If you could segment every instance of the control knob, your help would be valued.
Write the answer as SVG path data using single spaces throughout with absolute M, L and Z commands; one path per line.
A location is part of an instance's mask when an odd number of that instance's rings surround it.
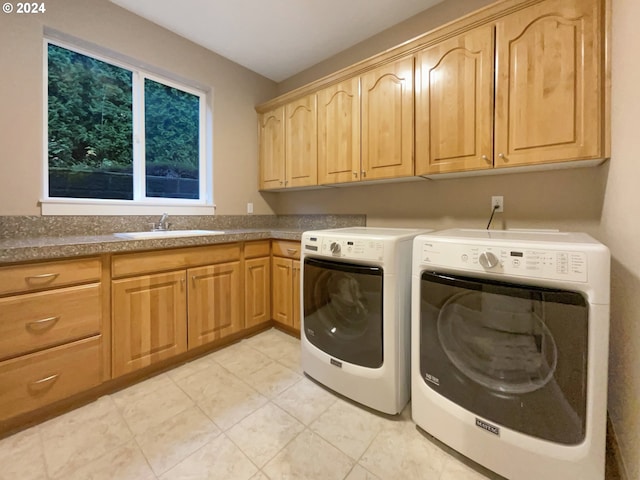
M 340 244 L 336 242 L 332 242 L 330 245 L 330 249 L 333 254 L 335 255 L 339 255 L 341 252 L 341 246 Z
M 490 252 L 482 252 L 479 257 L 479 262 L 481 266 L 487 269 L 491 269 L 497 266 L 499 262 L 498 257 L 494 253 Z

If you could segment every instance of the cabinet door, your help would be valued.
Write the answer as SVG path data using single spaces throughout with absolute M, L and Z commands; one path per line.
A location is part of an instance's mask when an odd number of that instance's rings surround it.
M 317 127 L 316 104 L 316 95 L 312 94 L 303 98 L 287 104 L 285 110 L 286 121 L 285 126 L 285 170 L 287 187 L 295 187 L 317 185 Z
M 485 26 L 424 49 L 417 54 L 416 71 L 416 113 L 416 175 L 481 169 L 493 167 L 493 53 L 493 26 Z
M 292 324 L 295 329 L 300 330 L 301 305 L 300 296 L 301 288 L 300 261 L 294 259 L 292 262 Z
M 272 318 L 279 323 L 291 326 L 293 325 L 292 310 L 292 264 L 293 260 L 279 257 L 272 257 Z
M 271 319 L 270 300 L 270 257 L 256 258 L 245 260 L 245 327 L 250 327 L 267 322 Z
M 412 56 L 375 69 L 361 76 L 362 114 L 362 180 L 400 177 L 413 175 L 413 115 L 414 103 L 413 98 L 414 60 Z
M 187 272 L 189 284 L 188 297 L 188 343 L 189 349 L 197 347 L 240 331 L 244 327 L 241 315 L 241 293 L 240 262 L 231 262 L 209 266 L 189 269 Z
M 601 64 L 602 46 L 598 27 L 602 2 L 573 0 L 548 0 L 505 17 L 496 24 L 497 71 L 496 82 L 495 166 L 500 167 L 602 157 L 602 131 Z
M 284 188 L 285 174 L 284 123 L 284 107 L 280 107 L 259 116 L 259 141 L 260 185 L 261 190 L 280 188 Z
M 118 376 L 145 367 L 155 362 L 169 358 L 187 350 L 186 311 L 185 271 L 180 271 L 112 281 L 113 343 L 113 375 Z
M 329 184 L 356 181 L 360 179 L 360 107 L 359 78 L 353 78 L 322 90 L 317 93 L 318 109 L 318 184 Z

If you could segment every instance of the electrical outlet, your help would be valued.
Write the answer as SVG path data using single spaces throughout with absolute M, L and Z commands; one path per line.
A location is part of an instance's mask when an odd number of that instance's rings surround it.
M 253 214 L 253 203 L 249 202 L 248 204 L 247 202 L 247 214 Z
M 496 206 L 498 207 L 495 211 L 496 213 L 503 212 L 504 212 L 504 200 L 503 196 L 492 196 L 491 199 L 491 207 L 493 210 Z

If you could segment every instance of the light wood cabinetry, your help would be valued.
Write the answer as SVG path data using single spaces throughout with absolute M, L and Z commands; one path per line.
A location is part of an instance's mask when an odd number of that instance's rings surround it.
M 317 118 L 316 97 L 314 93 L 267 112 L 259 116 L 260 167 L 260 190 L 291 188 L 317 185 Z
M 272 288 L 272 318 L 276 322 L 299 331 L 300 327 L 300 246 L 298 242 L 276 240 L 272 241 L 272 278 L 271 282 Z
M 100 384 L 102 380 L 102 342 L 99 335 L 85 339 L 5 361 L 0 363 L 0 421 L 28 412 L 89 389 Z
M 361 76 L 361 117 L 362 179 L 370 180 L 412 176 L 414 171 L 413 161 L 414 57 L 410 56 L 374 69 Z
M 321 90 L 317 93 L 318 111 L 318 184 L 331 184 L 356 181 L 360 180 L 361 176 L 360 133 L 360 80 L 358 76 L 327 88 Z
M 318 102 L 318 181 L 320 185 L 444 174 L 504 172 L 510 167 L 523 167 L 520 171 L 559 167 L 594 165 L 610 156 L 610 60 L 607 45 L 610 41 L 609 0 L 501 0 L 407 42 L 287 93 L 255 108 L 263 113 L 316 94 Z
M 245 263 L 244 301 L 245 311 L 245 327 L 250 328 L 258 325 L 268 323 L 271 319 L 271 272 L 270 243 L 269 239 L 264 241 L 252 242 L 246 243 L 244 251 Z
M 431 46 L 419 52 L 416 56 L 416 120 L 415 135 L 417 175 L 492 168 L 493 164 L 493 109 L 494 37 L 493 26 L 484 26 Z
M 241 314 L 241 280 L 240 261 L 235 261 L 204 267 L 189 269 L 187 274 L 189 279 L 188 302 L 188 342 L 189 348 L 194 348 L 242 331 L 244 324 Z
M 114 377 L 125 374 L 241 331 L 243 326 L 241 293 L 242 292 L 240 244 L 225 244 L 207 247 L 195 247 L 116 255 L 112 258 L 112 275 L 117 278 L 112 281 L 113 343 L 113 367 Z
M 186 275 L 184 271 L 148 275 L 112 281 L 113 345 L 113 372 L 116 377 L 128 373 L 187 351 L 186 294 Z
M 547 0 L 502 18 L 496 24 L 496 72 L 495 167 L 503 167 L 603 157 L 602 132 L 602 97 L 600 13 L 601 2 L 580 0 Z
M 284 136 L 285 132 L 284 113 L 284 107 L 282 106 L 271 111 L 264 113 L 259 116 L 259 163 L 260 177 L 259 186 L 261 190 L 274 189 L 284 187 L 285 177 L 285 151 Z
M 422 50 L 417 57 L 417 79 L 421 87 L 416 97 L 416 174 L 426 174 L 533 165 L 553 162 L 602 158 L 601 76 L 598 2 L 578 0 L 569 1 L 547 0 L 503 17 L 495 23 L 475 29 Z
M 0 267 L 0 421 L 34 410 L 98 385 L 109 375 L 104 363 L 103 332 L 102 264 L 99 258 L 89 258 Z
M 316 95 L 312 94 L 290 103 L 285 106 L 285 163 L 286 187 L 297 187 L 317 185 L 317 124 Z

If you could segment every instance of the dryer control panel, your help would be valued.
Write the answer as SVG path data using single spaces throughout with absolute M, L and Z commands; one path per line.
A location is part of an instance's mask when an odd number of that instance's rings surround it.
M 311 252 L 329 257 L 345 259 L 382 261 L 384 254 L 384 242 L 380 240 L 355 238 L 333 237 L 329 236 L 315 237 L 312 236 L 303 240 L 303 249 L 307 252 Z
M 483 271 L 508 275 L 533 278 L 563 280 L 582 282 L 587 282 L 587 255 L 583 252 L 567 250 L 554 250 L 538 248 L 509 247 L 492 245 L 460 244 L 433 242 L 424 242 L 422 246 L 421 263 L 426 266 L 430 265 L 472 271 Z

